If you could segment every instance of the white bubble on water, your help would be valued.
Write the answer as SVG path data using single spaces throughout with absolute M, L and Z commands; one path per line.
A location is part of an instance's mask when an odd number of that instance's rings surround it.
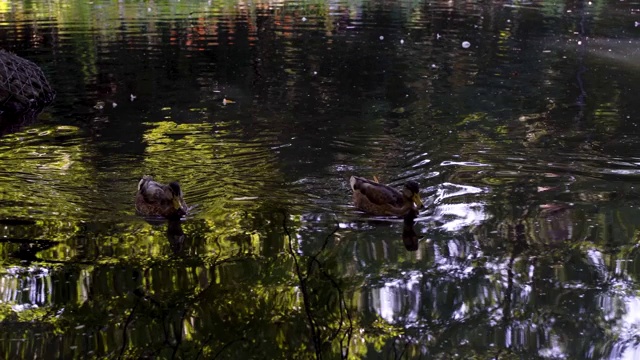
M 307 18 L 306 17 L 302 17 L 301 21 L 302 20 L 304 22 L 308 21 L 307 20 Z
M 582 41 L 578 41 L 577 43 L 578 45 L 582 45 Z
M 470 47 L 471 46 L 470 42 L 466 41 L 463 41 L 462 43 L 462 47 L 466 49 Z
M 384 40 L 384 36 L 381 35 L 379 38 L 380 40 Z
M 400 44 L 404 44 L 404 40 L 402 38 L 400 41 Z

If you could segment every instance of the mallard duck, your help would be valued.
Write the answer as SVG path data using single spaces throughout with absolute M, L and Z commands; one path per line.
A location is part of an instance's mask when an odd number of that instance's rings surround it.
M 353 200 L 355 207 L 365 212 L 375 215 L 405 216 L 410 213 L 415 214 L 424 206 L 419 195 L 419 186 L 417 182 L 413 181 L 406 182 L 401 192 L 389 186 L 370 180 L 360 177 L 352 176 L 350 179 L 350 184 L 353 191 Z
M 152 176 L 144 176 L 139 182 L 135 200 L 136 211 L 141 215 L 146 216 L 163 216 L 167 218 L 174 218 L 179 217 L 187 213 L 188 208 L 184 200 L 182 191 L 178 182 L 172 182 L 167 185 L 161 184 L 153 180 Z

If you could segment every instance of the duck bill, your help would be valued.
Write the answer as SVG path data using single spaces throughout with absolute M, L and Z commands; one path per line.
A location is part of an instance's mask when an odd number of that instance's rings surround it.
M 413 201 L 418 209 L 422 209 L 424 206 L 424 205 L 419 195 L 420 194 L 414 194 L 413 197 Z
M 182 197 L 174 197 L 173 202 L 174 207 L 176 210 L 180 210 L 186 214 L 188 213 L 188 207 L 186 203 Z

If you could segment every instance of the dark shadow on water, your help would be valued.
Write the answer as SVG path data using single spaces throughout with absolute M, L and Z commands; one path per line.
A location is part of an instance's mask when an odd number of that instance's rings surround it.
M 4 219 L 0 219 L 0 224 L 10 226 L 16 226 L 27 225 L 31 226 L 36 224 L 35 220 L 16 218 L 6 218 Z
M 37 253 L 51 248 L 57 245 L 59 242 L 48 240 L 22 239 L 17 238 L 4 238 L 0 239 L 0 243 L 10 244 L 17 246 L 17 249 L 11 252 L 10 256 L 19 260 L 25 263 L 42 260 L 37 257 Z
M 29 112 L 29 113 L 22 115 L 18 115 L 12 114 L 5 112 L 0 112 L 0 136 L 17 132 L 21 130 L 25 127 L 33 124 L 36 122 L 38 113 Z

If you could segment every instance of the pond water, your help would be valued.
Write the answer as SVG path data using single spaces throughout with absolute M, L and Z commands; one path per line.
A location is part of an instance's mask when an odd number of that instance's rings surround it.
M 640 358 L 640 251 L 637 244 L 640 232 L 640 101 L 640 1 L 487 2 L 382 0 L 330 1 L 50 1 L 0 0 L 0 46 L 40 65 L 58 96 L 36 121 L 0 136 L 0 351 L 4 358 L 358 359 L 541 358 Z M 399 186 L 409 179 L 419 181 L 426 208 L 408 230 L 401 220 L 367 216 L 353 209 L 348 180 L 355 174 Z M 192 211 L 181 223 L 151 222 L 137 216 L 132 202 L 138 180 L 147 173 L 164 182 L 179 180 Z

